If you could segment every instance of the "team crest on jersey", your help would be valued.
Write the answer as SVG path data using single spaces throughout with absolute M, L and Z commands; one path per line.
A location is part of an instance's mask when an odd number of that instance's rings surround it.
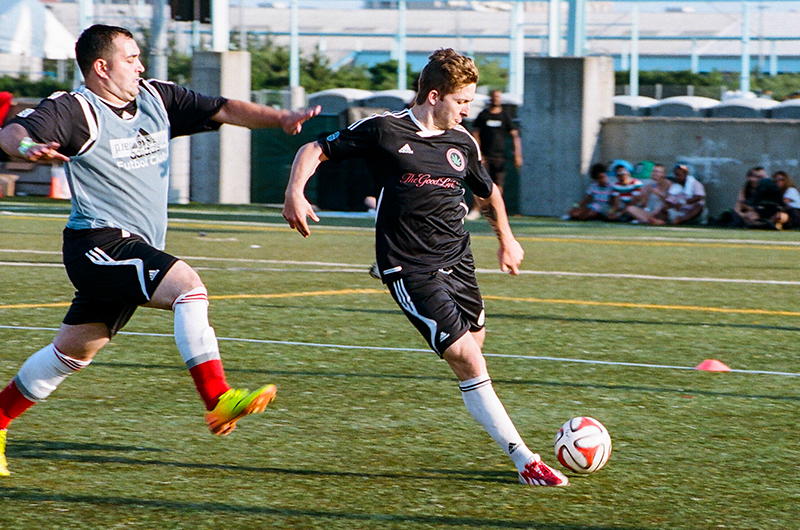
M 336 140 L 339 137 L 340 133 L 339 131 L 336 132 L 330 135 L 326 138 L 326 140 L 331 142 Z
M 463 171 L 465 168 L 465 159 L 462 153 L 458 149 L 454 148 L 450 148 L 447 152 L 446 156 L 449 163 L 455 170 L 459 171 Z

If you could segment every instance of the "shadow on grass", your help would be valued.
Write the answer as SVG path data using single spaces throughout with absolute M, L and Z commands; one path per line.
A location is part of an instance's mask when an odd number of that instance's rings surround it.
M 185 502 L 139 497 L 131 497 L 92 495 L 62 494 L 40 490 L 0 486 L 0 498 L 4 501 L 16 501 L 30 503 L 55 502 L 71 504 L 85 504 L 97 507 L 129 507 L 135 509 L 171 510 L 180 513 L 189 513 L 194 514 L 205 512 L 212 514 L 228 513 L 238 515 L 269 515 L 285 517 L 315 519 L 319 523 L 325 520 L 352 521 L 374 525 L 387 524 L 428 525 L 440 527 L 492 528 L 515 528 L 547 530 L 614 530 L 624 528 L 628 530 L 649 530 L 644 527 L 584 525 L 553 523 L 531 520 L 505 521 L 492 518 L 422 515 L 395 513 L 367 513 L 342 510 L 335 510 L 283 508 L 271 506 L 236 505 L 228 502 Z
M 247 465 L 187 462 L 147 459 L 120 455 L 120 451 L 135 452 L 145 451 L 169 453 L 169 450 L 150 448 L 121 448 L 115 445 L 89 444 L 77 444 L 25 439 L 14 439 L 9 441 L 6 453 L 10 460 L 32 460 L 63 461 L 96 464 L 113 464 L 137 466 L 149 466 L 216 471 L 228 471 L 301 477 L 321 477 L 350 479 L 389 479 L 393 481 L 413 480 L 456 481 L 475 483 L 516 484 L 516 477 L 512 472 L 490 471 L 463 471 L 428 469 L 412 470 L 402 473 L 377 473 L 311 469 L 252 466 Z
M 522 314 L 492 313 L 486 318 L 533 321 L 547 321 L 594 324 L 611 324 L 657 326 L 664 326 L 712 328 L 741 329 L 767 330 L 796 332 L 800 331 L 800 326 L 752 324 L 693 321 L 680 322 L 666 319 L 660 320 L 611 319 L 576 317 L 564 317 Z
M 528 313 L 522 314 L 487 312 L 487 321 L 504 319 L 513 320 L 561 322 L 592 324 L 609 324 L 655 326 L 668 326 L 700 328 L 746 329 L 800 332 L 800 326 L 754 324 L 694 321 L 681 322 L 667 319 L 658 320 L 573 317 L 564 317 L 532 314 Z M 374 309 L 347 307 L 343 306 L 316 305 L 312 308 L 316 312 L 356 313 L 365 314 L 389 314 L 402 317 L 402 312 L 399 308 L 383 309 Z M 252 302 L 253 307 L 265 309 L 296 309 L 300 311 L 308 311 L 310 307 L 302 305 Z

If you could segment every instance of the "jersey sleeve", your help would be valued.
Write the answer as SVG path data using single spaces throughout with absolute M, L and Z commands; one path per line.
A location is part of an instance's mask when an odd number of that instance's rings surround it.
M 216 114 L 228 99 L 221 97 L 211 97 L 193 91 L 170 82 L 155 80 L 147 81 L 160 95 L 167 111 L 170 123 L 171 137 L 175 137 L 219 129 L 221 123 L 209 119 Z
M 24 110 L 9 122 L 22 125 L 33 140 L 40 143 L 51 142 L 56 142 L 60 144 L 58 152 L 70 157 L 76 155 L 90 138 L 89 126 L 86 117 L 80 104 L 73 95 L 65 92 L 56 92 L 41 102 L 34 108 Z
M 482 110 L 478 115 L 474 121 L 472 129 L 478 133 L 480 133 L 480 130 L 485 126 L 486 122 L 486 111 Z
M 326 157 L 335 161 L 350 158 L 367 158 L 370 154 L 374 154 L 374 150 L 377 146 L 380 138 L 380 118 L 373 118 L 357 122 L 346 129 L 334 133 L 318 141 Z
M 487 198 L 491 195 L 493 187 L 493 182 L 481 160 L 478 147 L 474 139 L 470 136 L 470 142 L 468 142 L 467 150 L 468 162 L 465 180 L 471 191 L 480 198 Z
M 504 112 L 505 126 L 506 133 L 510 134 L 513 131 L 518 129 L 515 124 L 514 121 L 508 112 Z

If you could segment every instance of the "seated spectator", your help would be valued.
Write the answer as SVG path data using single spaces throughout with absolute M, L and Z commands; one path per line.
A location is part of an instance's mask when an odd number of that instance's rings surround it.
M 782 196 L 784 205 L 783 210 L 776 213 L 770 220 L 776 229 L 800 227 L 800 192 L 795 186 L 790 176 L 785 171 L 778 171 L 773 174 L 772 178 L 778 188 L 783 194 Z
M 651 181 L 643 186 L 639 205 L 629 204 L 626 208 L 626 212 L 636 221 L 643 223 L 649 223 L 652 216 L 661 209 L 667 196 L 672 183 L 666 177 L 665 165 L 658 163 L 652 166 L 650 173 L 650 177 Z
M 641 197 L 642 182 L 632 177 L 633 166 L 628 162 L 624 160 L 618 160 L 612 163 L 612 170 L 616 176 L 616 180 L 612 185 L 612 197 L 611 208 L 607 216 L 609 220 L 630 221 L 632 217 L 626 211 L 627 206 L 632 205 L 638 205 Z
M 649 222 L 655 225 L 663 225 L 669 223 L 673 225 L 684 224 L 698 219 L 704 210 L 706 196 L 704 187 L 696 178 L 690 175 L 688 167 L 683 164 L 677 164 L 673 170 L 673 183 L 670 187 L 661 209 L 653 215 Z
M 591 166 L 589 175 L 593 182 L 588 186 L 585 196 L 577 206 L 569 210 L 568 215 L 569 219 L 576 220 L 605 220 L 610 208 L 612 189 L 609 184 L 606 165 L 601 163 L 596 163 Z
M 759 215 L 756 209 L 756 198 L 758 186 L 760 182 L 763 178 L 768 178 L 766 172 L 763 167 L 758 166 L 749 169 L 746 175 L 746 181 L 739 192 L 733 213 L 733 218 L 731 226 L 735 228 L 750 227 L 756 225 L 759 221 Z

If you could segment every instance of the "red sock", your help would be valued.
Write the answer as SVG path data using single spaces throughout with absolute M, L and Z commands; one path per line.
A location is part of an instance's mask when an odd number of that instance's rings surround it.
M 221 360 L 208 360 L 189 369 L 190 373 L 194 380 L 197 389 L 208 411 L 212 411 L 217 404 L 220 396 L 230 389 L 226 381 L 224 371 Z
M 13 419 L 18 417 L 29 408 L 35 404 L 35 402 L 27 399 L 21 394 L 13 380 L 9 384 L 0 394 L 0 430 L 6 429 Z

